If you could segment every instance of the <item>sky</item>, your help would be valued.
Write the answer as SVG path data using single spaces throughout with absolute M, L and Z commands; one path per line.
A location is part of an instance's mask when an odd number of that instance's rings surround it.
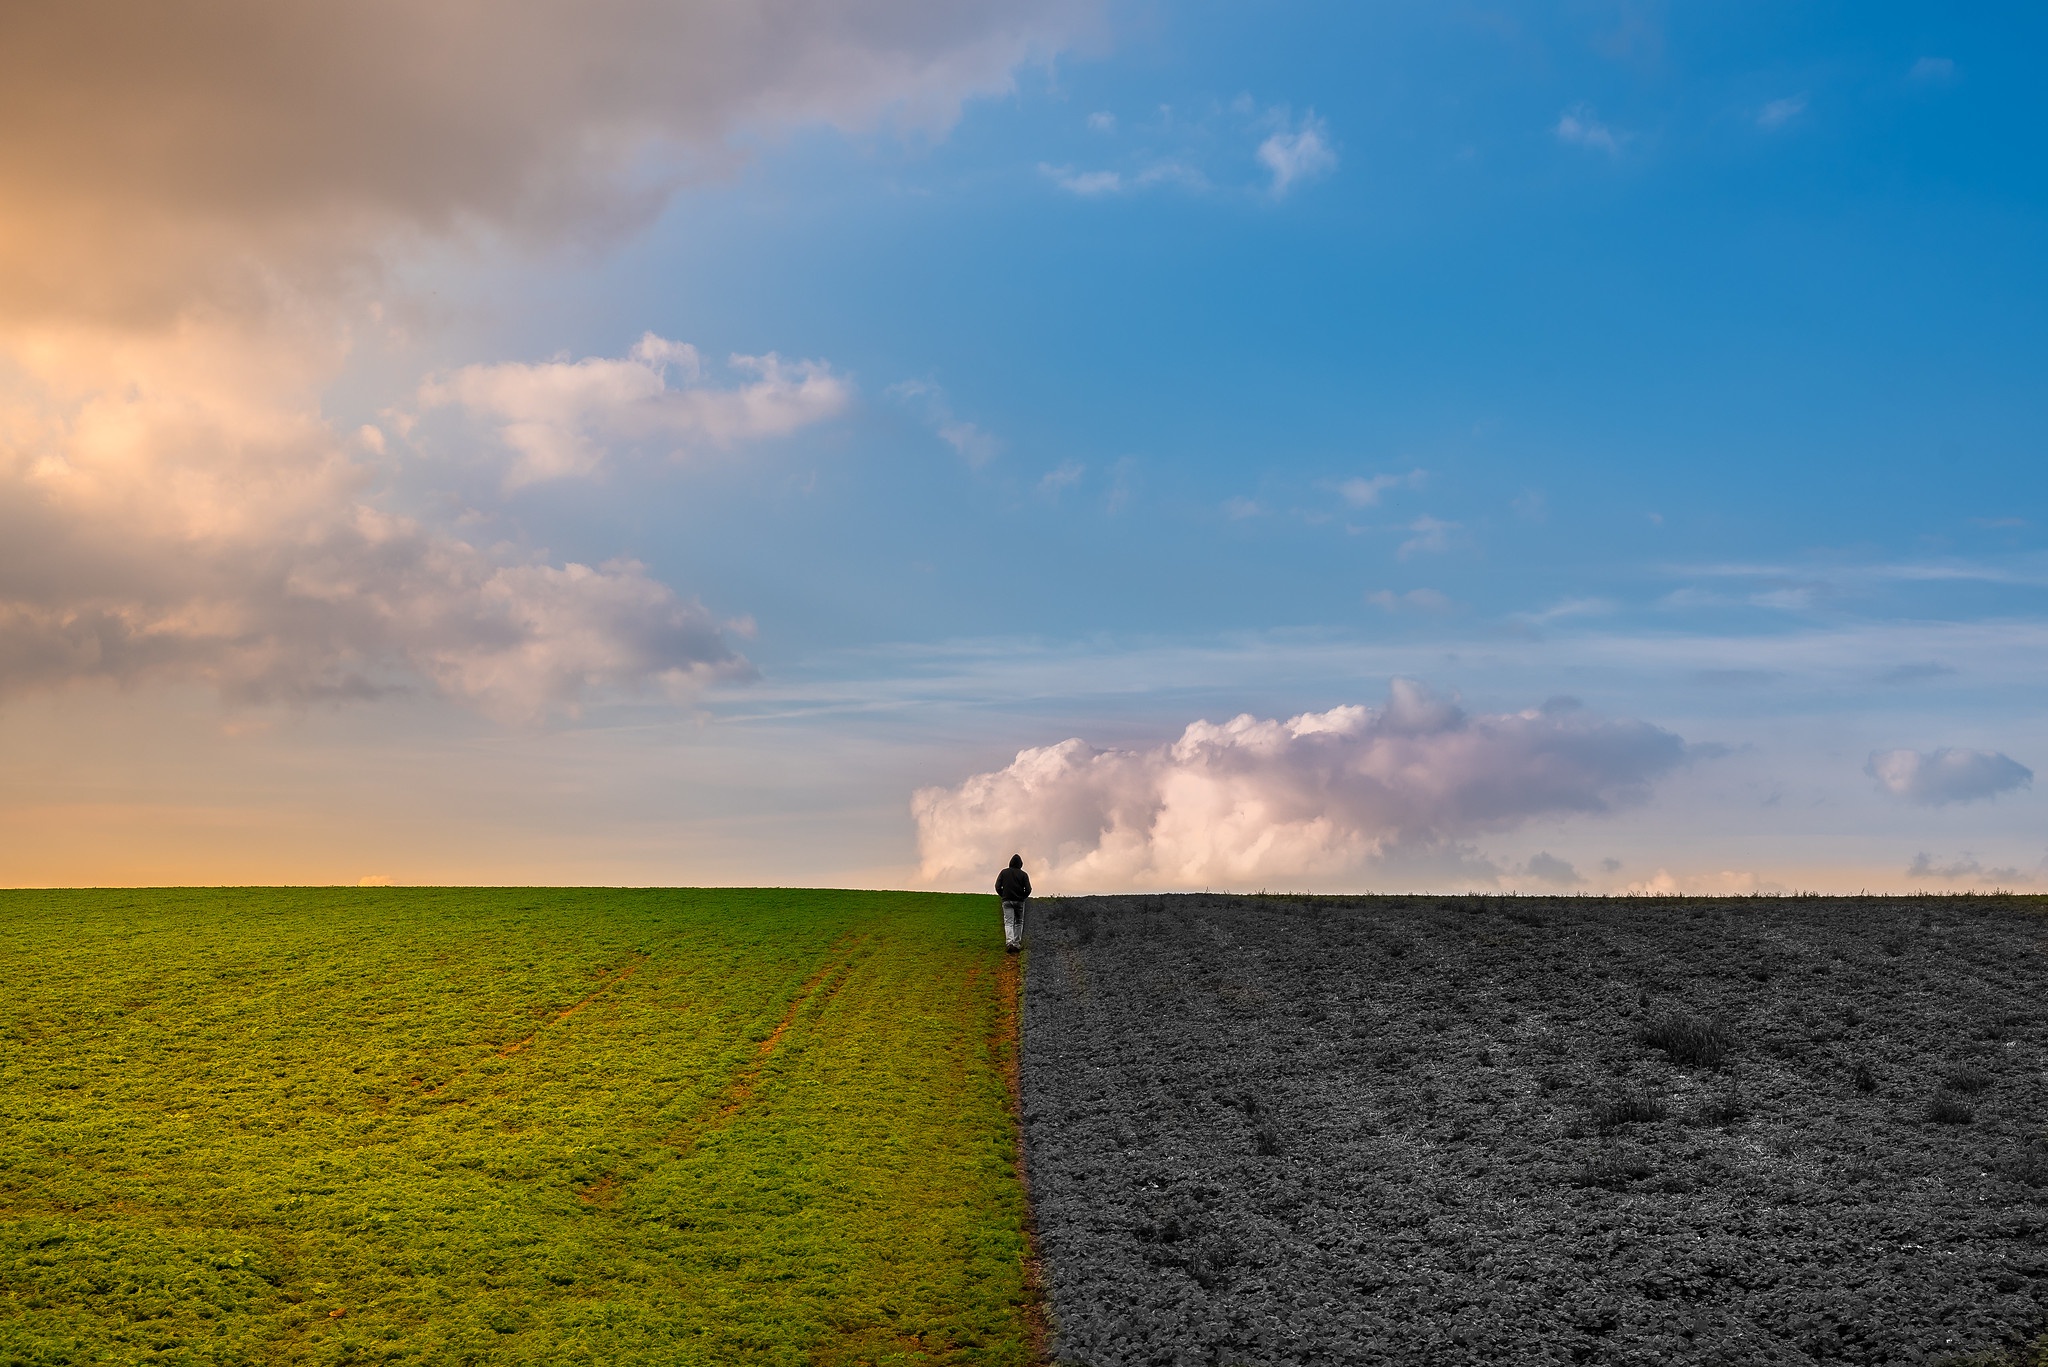
M 1122 3 L 1118 0 L 618 0 L 291 5 L 221 0 L 172 16 L 91 0 L 0 19 L 0 884 L 322 883 L 756 884 L 979 888 L 1017 851 L 1044 890 L 1914 891 L 2048 888 L 2041 679 L 2048 678 L 2048 92 L 2034 76 L 2048 15 L 2015 5 Z

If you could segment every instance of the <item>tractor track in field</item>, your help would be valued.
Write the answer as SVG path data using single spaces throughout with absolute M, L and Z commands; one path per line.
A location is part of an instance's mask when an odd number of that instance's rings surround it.
M 685 1154 L 706 1134 L 721 1127 L 741 1111 L 752 1098 L 759 1077 L 798 1018 L 811 1003 L 820 1001 L 819 1012 L 827 1009 L 861 959 L 860 950 L 869 937 L 861 935 L 834 946 L 835 954 L 803 983 L 788 1008 L 758 1047 L 755 1054 L 713 1099 L 705 1103 L 692 1118 L 669 1132 L 660 1142 Z
M 828 1007 L 862 958 L 859 952 L 869 936 L 854 935 L 842 938 L 828 949 L 829 958 L 800 985 L 794 998 L 751 1057 L 718 1092 L 701 1104 L 691 1118 L 668 1130 L 654 1147 L 674 1150 L 677 1157 L 689 1152 L 698 1140 L 729 1122 L 751 1101 L 758 1078 L 808 1004 L 820 1001 L 819 1012 Z M 642 1165 L 639 1171 L 612 1170 L 575 1192 L 578 1200 L 586 1205 L 609 1206 L 616 1202 L 620 1193 L 646 1171 Z
M 580 1012 L 600 997 L 635 975 L 649 957 L 643 952 L 636 952 L 622 965 L 605 971 L 599 984 L 578 1001 L 556 1012 L 522 1039 L 493 1051 L 493 1057 L 504 1058 L 519 1054 L 531 1046 L 545 1030 Z M 437 1098 L 450 1087 L 474 1071 L 476 1064 L 472 1064 L 457 1071 L 441 1083 L 418 1094 L 424 1098 Z
M 646 954 L 635 954 L 631 961 L 617 970 L 609 971 L 605 979 L 585 997 L 556 1013 L 540 1026 L 523 1038 L 498 1050 L 497 1057 L 508 1057 L 521 1052 L 531 1046 L 544 1030 L 577 1014 L 603 994 L 632 977 L 646 960 Z

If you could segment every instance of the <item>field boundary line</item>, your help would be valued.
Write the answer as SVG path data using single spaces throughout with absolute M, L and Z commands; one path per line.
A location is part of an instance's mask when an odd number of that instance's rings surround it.
M 1030 1190 L 1023 1129 L 1021 1085 L 1023 982 L 1028 951 L 1004 955 L 996 973 L 997 1016 L 996 1029 L 987 1040 L 991 1055 L 1003 1079 L 1008 1098 L 1008 1118 L 1013 1140 L 1013 1169 L 1022 1202 L 1023 1271 L 1026 1297 L 1024 1308 L 1028 1350 L 1033 1367 L 1048 1367 L 1051 1333 L 1042 1260 L 1039 1253 L 1035 1213 Z

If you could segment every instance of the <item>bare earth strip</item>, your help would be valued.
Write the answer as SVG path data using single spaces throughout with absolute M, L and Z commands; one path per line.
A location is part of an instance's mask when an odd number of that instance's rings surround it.
M 2039 899 L 1317 899 L 1180 897 L 1076 899 L 1038 907 L 1021 1079 L 1031 1184 L 1061 1363 L 1124 1364 L 1762 1364 L 1967 1362 L 2048 1328 L 2048 926 Z
M 1022 1126 L 1023 1106 L 1021 1085 L 1022 1027 L 1022 983 L 1027 965 L 1022 955 L 1006 955 L 998 970 L 999 1023 L 990 1040 L 990 1057 L 1000 1068 L 1008 1089 L 1017 1145 L 1013 1170 L 1025 1204 L 1023 1266 L 1031 1362 L 1038 1364 L 1050 1362 L 1051 1332 L 1046 1310 L 1043 1268 L 1037 1245 L 1035 1220 L 1031 1212 L 1029 1181 Z
M 576 1015 L 598 998 L 635 974 L 645 956 L 636 956 L 635 960 L 614 973 L 609 974 L 597 988 L 580 1000 L 556 1013 L 540 1028 L 521 1039 L 498 1050 L 498 1057 L 506 1057 L 522 1052 L 534 1043 L 544 1029 Z

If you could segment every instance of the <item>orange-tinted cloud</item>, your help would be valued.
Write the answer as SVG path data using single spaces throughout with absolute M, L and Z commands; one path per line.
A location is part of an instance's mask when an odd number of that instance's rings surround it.
M 1066 41 L 1085 20 L 1082 0 L 597 0 L 497 3 L 480 0 L 203 0 L 172 6 L 84 0 L 60 5 L 6 6 L 0 20 L 0 317 L 167 318 L 199 298 L 240 310 L 277 288 L 330 287 L 422 237 L 501 236 L 530 242 L 613 232 L 646 219 L 689 171 L 717 162 L 728 134 L 818 122 L 861 128 L 884 118 L 943 127 L 966 97 L 1006 89 L 1017 63 Z
M 321 407 L 350 350 L 345 319 L 389 265 L 417 251 L 533 245 L 614 234 L 648 218 L 683 180 L 729 160 L 730 137 L 821 122 L 852 129 L 892 120 L 942 129 L 966 97 L 1006 88 L 1016 64 L 1065 40 L 1082 19 L 1082 0 L 575 0 L 350 0 L 204 0 L 173 6 L 86 1 L 0 9 L 0 499 L 0 694 L 82 680 L 200 680 L 232 698 L 299 700 L 428 687 L 512 721 L 615 693 L 685 694 L 703 682 L 751 672 L 717 615 L 630 563 L 562 564 L 480 546 L 390 504 L 384 433 L 342 434 Z M 829 365 L 755 357 L 751 384 L 669 391 L 660 369 L 689 350 L 666 343 L 663 358 L 457 370 L 441 387 L 523 452 L 512 482 L 566 472 L 596 458 L 588 444 L 626 429 L 726 443 L 783 433 L 840 411 L 851 392 Z M 654 389 L 623 409 L 539 402 L 548 382 L 620 376 Z

